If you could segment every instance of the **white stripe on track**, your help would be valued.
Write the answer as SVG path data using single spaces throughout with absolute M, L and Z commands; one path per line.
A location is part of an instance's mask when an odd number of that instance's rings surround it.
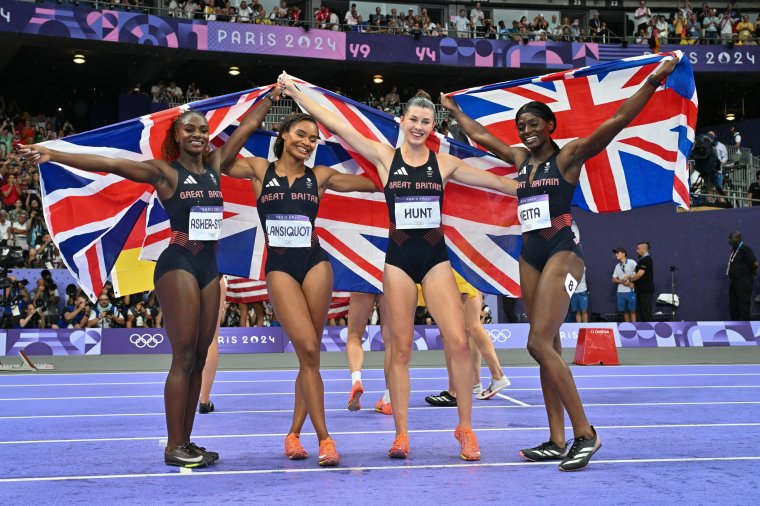
M 630 403 L 584 403 L 584 408 L 599 407 L 654 407 L 677 406 L 708 406 L 731 405 L 760 405 L 760 401 L 715 401 L 711 402 L 652 402 Z M 85 414 L 39 415 L 0 416 L 0 420 L 45 419 L 89 418 L 108 417 L 136 417 L 165 416 L 165 412 L 144 412 L 140 413 L 119 413 Z M 495 404 L 484 401 L 473 401 L 473 409 L 495 409 L 544 408 L 544 405 L 529 405 L 513 399 L 518 405 Z M 215 411 L 213 416 L 224 415 L 292 413 L 292 409 L 271 409 L 269 410 L 249 410 Z M 428 406 L 408 407 L 409 411 L 416 410 L 450 409 L 454 407 Z M 326 408 L 324 412 L 346 412 L 347 408 Z M 366 410 L 371 411 L 371 408 Z
M 573 375 L 575 379 L 582 378 L 590 379 L 621 378 L 694 377 L 727 377 L 760 376 L 760 372 L 756 373 L 725 373 L 703 374 L 699 373 L 681 374 L 619 374 Z M 99 382 L 77 383 L 50 383 L 28 384 L 0 384 L 0 388 L 31 387 L 61 387 L 84 386 L 126 386 L 149 385 L 164 385 L 166 381 L 146 381 L 142 382 Z M 281 382 L 290 383 L 295 382 L 295 377 L 286 379 L 233 380 L 215 380 L 215 384 L 227 383 L 234 384 L 277 383 Z M 437 377 L 411 377 L 413 381 L 433 380 L 438 381 L 448 381 L 447 375 Z M 351 382 L 350 376 L 343 378 L 323 378 L 323 382 Z M 540 378 L 537 374 L 528 376 L 508 376 L 510 380 L 523 379 L 536 380 Z M 386 381 L 382 376 L 377 378 L 362 378 L 362 382 L 375 381 Z
M 672 386 L 627 386 L 605 387 L 579 387 L 578 391 L 588 391 L 601 390 L 605 391 L 626 390 L 667 390 L 690 389 L 743 389 L 760 388 L 760 385 L 715 385 L 683 386 L 676 385 Z M 163 398 L 163 393 L 154 395 L 97 396 L 46 397 L 38 398 L 0 398 L 0 402 L 4 401 L 9 402 L 19 401 L 28 402 L 32 401 L 77 400 L 131 399 Z M 250 392 L 248 393 L 215 393 L 213 397 L 250 397 L 273 396 L 293 396 L 294 392 Z M 509 392 L 530 392 L 541 391 L 541 388 L 509 388 Z M 333 392 L 324 392 L 325 395 L 349 395 L 350 391 L 335 391 Z M 364 394 L 383 394 L 384 390 L 365 391 Z M 431 393 L 427 390 L 411 390 L 410 393 Z
M 362 471 L 399 471 L 439 469 L 457 469 L 519 467 L 529 467 L 558 465 L 556 461 L 546 462 L 510 462 L 488 463 L 479 462 L 455 464 L 438 464 L 420 465 L 404 463 L 399 465 L 352 467 L 326 467 L 295 469 L 263 469 L 227 471 L 215 471 L 197 470 L 190 474 L 180 472 L 100 475 L 58 476 L 15 478 L 0 478 L 0 483 L 46 482 L 65 481 L 153 478 L 173 478 L 191 476 L 193 480 L 202 477 L 273 474 L 289 474 Z M 760 461 L 760 456 L 727 456 L 723 457 L 698 457 L 647 459 L 601 459 L 592 461 L 592 466 L 622 464 L 661 464 L 684 463 Z
M 495 395 L 500 398 L 505 399 L 518 405 L 524 407 L 532 407 L 528 404 L 498 392 Z
M 594 429 L 615 430 L 648 429 L 682 429 L 740 427 L 760 427 L 760 422 L 749 422 L 745 423 L 720 423 L 698 424 L 665 424 L 645 425 L 607 426 L 597 425 Z M 96 438 L 86 438 L 51 440 L 34 440 L 0 441 L 0 445 L 31 444 L 85 443 L 100 442 L 154 441 L 166 440 L 166 436 L 145 436 L 143 437 Z M 284 438 L 287 433 L 260 433 L 253 434 L 194 435 L 192 439 L 201 440 L 239 438 Z M 474 428 L 475 433 L 488 432 L 544 431 L 549 427 L 508 427 L 504 428 Z M 378 435 L 395 434 L 395 430 L 376 431 L 335 431 L 330 433 L 336 435 Z M 410 430 L 409 433 L 451 433 L 452 429 L 426 429 Z M 302 432 L 301 436 L 315 436 L 317 433 Z
M 126 371 L 104 372 L 75 372 L 71 373 L 55 372 L 49 372 L 13 373 L 13 376 L 23 376 L 38 377 L 42 374 L 46 376 L 82 376 L 105 375 L 129 375 L 131 376 L 145 374 L 167 374 L 167 370 L 160 370 L 156 371 Z M 645 364 L 628 365 L 624 364 L 614 366 L 614 370 L 619 370 L 631 368 L 635 369 L 648 368 L 661 368 L 704 367 L 708 368 L 715 367 L 724 367 L 728 368 L 737 367 L 757 367 L 756 364 Z M 299 370 L 292 368 L 283 368 L 281 369 L 233 370 L 219 371 L 217 374 L 222 375 L 240 373 L 259 373 L 288 372 L 297 373 Z M 447 369 L 443 367 L 415 367 L 410 370 L 423 371 L 446 371 Z M 509 369 L 537 369 L 538 365 L 522 365 L 520 366 L 509 366 Z M 579 370 L 588 370 L 588 366 L 577 366 L 569 364 L 572 369 Z M 373 371 L 382 372 L 381 368 L 365 368 L 364 371 Z M 322 371 L 331 371 L 337 369 L 331 368 L 327 368 Z

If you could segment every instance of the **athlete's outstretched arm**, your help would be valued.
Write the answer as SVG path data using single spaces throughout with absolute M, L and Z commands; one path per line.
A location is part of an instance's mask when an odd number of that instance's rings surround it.
M 292 79 L 287 73 L 283 72 L 278 79 L 283 94 L 291 97 L 320 123 L 324 125 L 327 129 L 344 139 L 351 147 L 387 175 L 388 168 L 385 163 L 390 164 L 393 152 L 393 148 L 384 144 L 368 139 L 361 134 L 350 124 L 340 118 L 335 114 L 317 103 L 298 89 Z
M 646 83 L 622 104 L 613 116 L 600 125 L 592 134 L 587 137 L 578 139 L 569 143 L 562 148 L 558 156 L 559 166 L 567 168 L 563 174 L 567 180 L 572 178 L 577 180 L 580 174 L 581 167 L 586 160 L 596 155 L 606 148 L 613 139 L 617 135 L 641 112 L 647 103 L 654 94 L 657 88 L 653 83 L 662 83 L 668 75 L 672 73 L 679 59 L 675 57 L 664 63 L 657 72 L 648 78 Z
M 339 192 L 350 192 L 354 191 L 363 192 L 375 192 L 379 190 L 375 183 L 370 179 L 364 176 L 341 173 L 333 169 L 325 167 L 331 172 L 325 182 L 325 188 L 331 190 Z
M 212 156 L 219 156 L 219 171 L 226 174 L 230 167 L 235 164 L 236 157 L 245 143 L 252 134 L 260 128 L 273 103 L 278 99 L 280 95 L 279 90 L 274 89 L 252 110 L 248 112 L 239 125 L 222 147 L 212 153 Z
M 459 107 L 455 100 L 441 93 L 440 99 L 441 105 L 451 113 L 460 125 L 467 136 L 479 145 L 483 146 L 502 160 L 512 165 L 517 165 L 516 158 L 523 156 L 526 150 L 523 148 L 515 148 L 506 144 L 490 133 L 487 129 L 464 113 Z
M 516 195 L 517 188 L 517 184 L 513 179 L 503 176 L 499 176 L 485 170 L 476 169 L 465 162 L 457 158 L 447 154 L 438 154 L 439 157 L 450 171 L 448 177 L 457 181 L 470 185 L 494 190 L 512 196 Z
M 155 188 L 165 177 L 164 173 L 161 167 L 162 162 L 154 160 L 144 161 L 137 161 L 126 159 L 104 157 L 99 155 L 66 153 L 61 151 L 53 150 L 41 145 L 19 145 L 22 158 L 36 164 L 40 164 L 50 161 L 59 163 L 90 172 L 101 172 L 112 173 L 135 182 L 152 184 Z

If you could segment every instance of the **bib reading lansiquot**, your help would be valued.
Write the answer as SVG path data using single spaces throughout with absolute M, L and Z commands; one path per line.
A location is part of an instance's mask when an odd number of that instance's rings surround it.
M 310 247 L 312 242 L 312 224 L 307 216 L 292 214 L 272 214 L 266 216 L 266 230 L 269 246 L 274 247 L 287 247 L 291 248 L 306 247 Z

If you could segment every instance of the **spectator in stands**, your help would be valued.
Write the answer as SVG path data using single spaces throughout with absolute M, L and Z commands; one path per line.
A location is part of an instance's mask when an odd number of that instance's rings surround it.
M 648 44 L 649 42 L 649 37 L 647 34 L 647 30 L 644 28 L 640 28 L 639 33 L 636 39 L 635 40 L 635 44 L 639 44 L 641 45 Z
M 719 28 L 721 20 L 717 15 L 715 9 L 710 9 L 708 15 L 703 19 L 702 26 L 704 30 L 704 36 L 707 44 L 717 44 L 719 37 Z
M 146 328 L 150 327 L 148 317 L 149 313 L 143 300 L 138 300 L 133 307 L 130 307 L 127 312 L 126 323 L 126 328 L 131 328 L 135 327 L 140 328 Z
M 397 10 L 396 8 L 392 8 L 390 14 L 386 16 L 386 22 L 390 25 L 394 21 L 397 27 L 401 27 L 403 24 L 403 19 L 397 14 Z
M 0 129 L 0 159 L 5 159 L 11 154 L 13 135 L 13 128 L 12 124 L 4 120 Z
M 326 29 L 328 23 L 330 19 L 330 10 L 326 5 L 322 4 L 319 9 L 316 13 L 314 18 L 316 23 L 318 24 L 318 28 L 322 29 Z
M 0 188 L 2 194 L 3 206 L 9 211 L 15 208 L 17 201 L 21 201 L 23 194 L 17 177 L 13 174 L 9 173 L 6 180 L 8 182 Z
M 689 17 L 692 13 L 692 8 L 690 3 L 688 0 L 684 0 L 686 1 L 681 2 L 680 6 L 678 10 L 678 13 L 680 13 L 683 19 L 688 19 Z
M 344 21 L 349 30 L 351 30 L 353 26 L 357 25 L 357 21 L 358 13 L 354 3 L 351 9 L 347 11 L 344 17 Z
M 329 23 L 327 27 L 329 29 L 335 31 L 339 31 L 340 29 L 340 21 L 339 17 L 337 13 L 333 11 L 333 12 L 330 13 Z
M 728 161 L 728 152 L 726 146 L 718 140 L 715 131 L 709 131 L 708 135 L 711 139 L 713 143 L 713 148 L 719 163 L 718 171 L 708 181 L 708 190 L 710 186 L 715 186 L 715 187 L 719 194 L 723 195 L 723 184 L 724 178 L 723 167 Z M 725 203 L 725 199 L 721 197 L 719 200 Z
M 199 13 L 203 10 L 199 4 L 196 0 L 187 0 L 182 8 L 185 18 L 192 19 L 198 18 Z
M 701 24 L 697 17 L 696 13 L 691 13 L 686 23 L 685 33 L 686 39 L 687 44 L 697 44 L 701 36 Z
M 8 214 L 4 209 L 0 209 L 0 241 L 9 241 L 11 237 L 10 236 L 11 223 L 8 219 Z
M 748 199 L 750 199 L 750 206 L 760 206 L 760 170 L 756 172 L 756 178 L 755 182 L 750 185 L 748 189 Z
M 753 23 L 749 21 L 749 16 L 744 15 L 740 21 L 736 25 L 736 31 L 739 44 L 750 44 L 754 46 L 755 42 L 753 39 L 755 36 L 755 27 Z
M 754 278 L 758 270 L 758 261 L 752 249 L 743 242 L 741 232 L 737 230 L 732 232 L 729 236 L 728 242 L 732 248 L 726 272 L 730 280 L 729 291 L 729 302 L 730 320 L 735 321 L 750 321 L 751 300 Z
M 357 15 L 357 23 L 352 28 L 353 31 L 359 32 L 363 32 L 367 31 L 367 27 L 365 22 L 363 20 L 361 15 Z
M 470 20 L 466 15 L 466 10 L 462 8 L 459 10 L 459 14 L 455 19 L 456 36 L 459 38 L 468 38 L 473 28 L 472 22 Z
M 735 125 L 731 125 L 730 127 L 730 131 L 732 136 L 733 142 L 733 147 L 738 148 L 742 147 L 741 146 L 741 135 L 738 129 Z
M 380 6 L 375 7 L 375 13 L 370 15 L 369 19 L 369 23 L 374 26 L 383 26 L 386 20 L 384 15 L 382 14 L 382 10 Z
M 399 97 L 397 86 L 392 86 L 391 90 L 385 97 L 385 101 L 387 106 L 392 110 L 396 110 L 400 105 L 400 95 Z
M 612 283 L 617 285 L 616 292 L 616 306 L 618 313 L 622 313 L 625 322 L 636 322 L 636 295 L 633 290 L 633 284 L 629 281 L 629 277 L 634 275 L 636 271 L 636 262 L 632 259 L 628 259 L 626 250 L 622 247 L 618 247 L 613 250 L 617 262 L 613 271 L 612 279 Z
M 489 18 L 485 18 L 484 24 L 483 37 L 489 39 L 496 39 L 498 34 L 496 27 L 493 25 L 493 21 Z
M 655 25 L 657 32 L 657 36 L 659 39 L 659 44 L 662 45 L 667 44 L 668 40 L 669 25 L 665 16 L 661 15 L 657 17 Z
M 470 17 L 472 33 L 472 37 L 478 37 L 483 35 L 484 29 L 484 25 L 485 15 L 481 8 L 481 2 L 476 2 L 474 7 L 471 9 L 469 17 Z
M 718 25 L 720 34 L 721 44 L 728 45 L 733 41 L 734 35 L 734 21 L 729 11 L 724 11 L 720 18 Z
M 254 15 L 254 10 L 247 4 L 246 0 L 242 0 L 239 6 L 238 11 L 238 16 L 237 20 L 241 23 L 250 23 Z
M 600 42 L 600 33 L 602 25 L 602 22 L 599 16 L 599 12 L 595 11 L 592 18 L 589 22 L 589 34 L 591 37 L 592 42 Z
M 581 32 L 580 21 L 578 18 L 574 18 L 570 27 L 570 36 L 572 41 L 580 41 L 581 37 Z
M 640 0 L 639 7 L 635 10 L 634 17 L 635 23 L 637 24 L 637 28 L 640 34 L 642 28 L 646 30 L 650 22 L 652 14 L 650 9 L 646 6 L 646 0 Z
M 11 239 L 14 246 L 21 249 L 26 252 L 29 248 L 28 237 L 29 227 L 28 216 L 26 210 L 21 210 L 17 216 L 17 221 L 11 223 Z
M 625 277 L 629 282 L 633 283 L 636 295 L 636 308 L 638 321 L 644 322 L 648 322 L 652 321 L 654 285 L 653 278 L 654 273 L 652 257 L 650 255 L 650 242 L 639 242 L 636 249 L 639 260 L 636 266 L 636 270 L 635 274 Z

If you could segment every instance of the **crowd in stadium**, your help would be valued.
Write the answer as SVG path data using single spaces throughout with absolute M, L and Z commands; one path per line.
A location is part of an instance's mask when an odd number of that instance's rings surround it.
M 419 36 L 455 36 L 461 38 L 484 38 L 519 41 L 544 40 L 583 42 L 609 42 L 620 39 L 624 35 L 610 32 L 603 15 L 595 14 L 586 23 L 578 18 L 552 16 L 547 20 L 542 13 L 530 19 L 524 15 L 519 19 L 497 19 L 482 9 L 480 2 L 476 2 L 470 9 L 462 9 L 447 22 L 437 23 L 432 20 L 425 7 L 408 9 L 405 14 L 392 7 L 387 13 L 379 6 L 372 12 L 362 12 L 354 2 L 346 12 L 338 12 L 323 4 L 310 16 L 301 11 L 299 5 L 290 5 L 285 0 L 268 11 L 258 0 L 167 0 L 155 13 L 173 17 L 216 21 L 272 25 L 313 27 L 329 30 Z M 756 44 L 756 34 L 760 32 L 760 14 L 753 21 L 749 15 L 741 14 L 734 1 L 716 8 L 706 3 L 693 7 L 689 1 L 679 2 L 675 9 L 650 9 L 643 0 L 628 19 L 625 34 L 629 41 L 636 44 L 739 44 Z M 153 11 L 142 0 L 76 1 L 57 0 L 58 4 L 65 4 L 102 9 Z

